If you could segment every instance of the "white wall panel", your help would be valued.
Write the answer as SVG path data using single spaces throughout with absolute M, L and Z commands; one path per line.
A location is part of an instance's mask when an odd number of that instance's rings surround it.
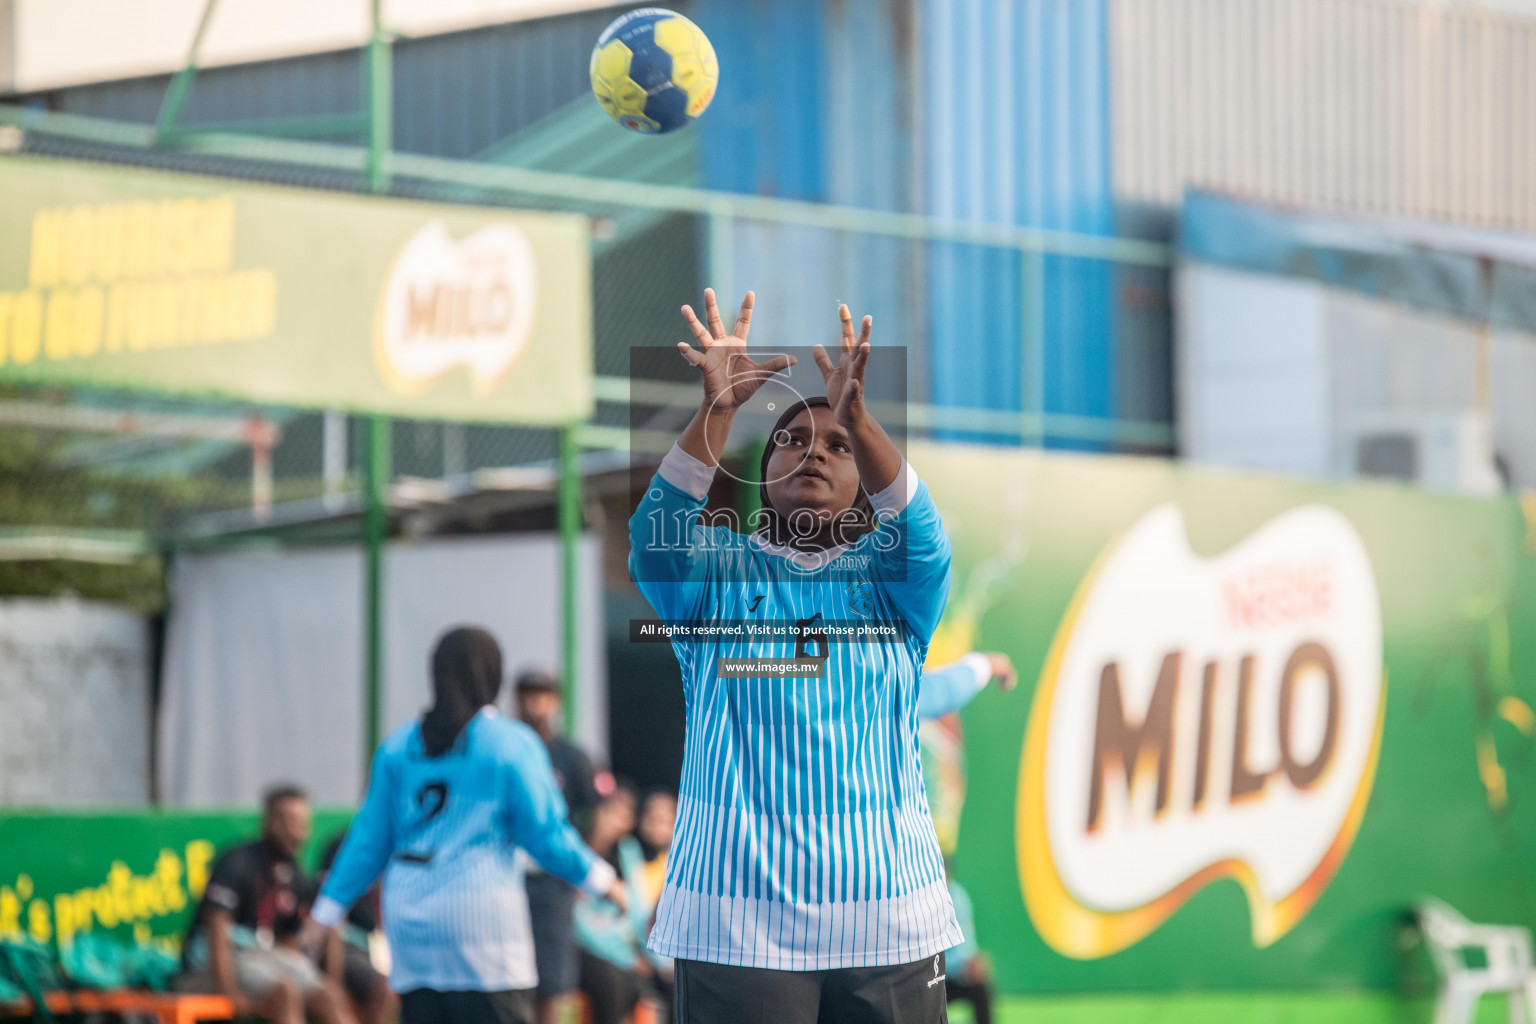
M 1523 1 L 1492 5 L 1394 0 L 1113 0 L 1111 22 L 1114 182 L 1121 199 L 1172 204 L 1192 185 L 1279 201 L 1527 229 L 1536 229 L 1536 4 Z

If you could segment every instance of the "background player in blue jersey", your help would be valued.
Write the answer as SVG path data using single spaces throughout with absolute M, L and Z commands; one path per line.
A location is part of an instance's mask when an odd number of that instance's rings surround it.
M 1017 685 L 1017 671 L 1006 653 L 970 651 L 952 663 L 924 671 L 921 677 L 918 712 L 920 719 L 931 720 L 961 709 L 991 683 L 995 681 L 1001 693 L 1010 691 Z
M 534 1024 L 536 976 L 521 849 L 550 871 L 591 893 L 624 902 L 623 888 L 611 867 L 596 857 L 572 829 L 542 741 L 529 727 L 501 716 L 493 707 L 502 684 L 502 658 L 497 642 L 482 629 L 455 629 L 439 640 L 432 661 L 435 703 L 422 719 L 397 729 L 379 746 L 366 794 L 312 912 L 311 944 L 343 921 L 347 908 L 383 873 L 383 919 L 392 954 L 391 984 L 401 995 L 403 1024 Z
M 788 355 L 758 363 L 745 353 L 754 297 L 748 292 L 733 332 L 727 335 L 711 292 L 706 292 L 706 322 L 683 307 L 700 347 L 678 345 L 704 384 L 702 405 L 665 459 L 631 520 L 631 575 L 662 619 L 793 621 L 798 637 L 716 636 L 704 641 L 673 640 L 687 692 L 687 731 L 677 833 L 649 947 L 676 960 L 675 1020 L 682 1022 L 938 1022 L 945 1016 L 943 950 L 961 942 L 922 785 L 918 744 L 918 675 L 949 590 L 950 548 L 933 500 L 864 403 L 870 318 L 857 338 L 847 307 L 841 307 L 842 347 L 836 359 L 815 347 L 828 397 L 795 402 L 779 417 L 763 456 L 765 525 L 750 534 L 696 522 L 737 410 L 772 376 L 796 362 Z M 815 679 L 756 670 L 758 660 L 814 653 L 824 656 Z M 839 630 L 860 621 L 893 629 L 893 637 L 839 642 Z M 724 659 L 749 659 L 746 673 L 719 674 Z

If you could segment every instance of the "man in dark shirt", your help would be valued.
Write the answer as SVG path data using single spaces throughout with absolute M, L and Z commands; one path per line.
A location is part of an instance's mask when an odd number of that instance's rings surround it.
M 555 1024 L 560 1018 L 564 995 L 578 987 L 579 962 L 572 923 L 577 891 L 565 882 L 530 863 L 526 885 L 535 950 L 537 974 L 538 1017 L 540 1024 Z M 594 772 L 588 755 L 560 735 L 562 703 L 559 679 L 545 671 L 524 672 L 516 681 L 517 716 L 542 737 L 567 805 L 570 822 L 584 834 L 599 797 L 594 785 Z
M 356 1024 L 337 981 L 321 973 L 297 946 L 297 937 L 317 890 L 296 860 L 311 833 L 312 813 L 306 794 L 294 787 L 278 787 L 265 795 L 261 839 L 226 850 L 214 863 L 184 945 L 182 989 L 222 994 L 234 1002 L 237 1017 L 260 1016 L 279 1024 L 304 1024 L 306 1013 L 325 1024 Z

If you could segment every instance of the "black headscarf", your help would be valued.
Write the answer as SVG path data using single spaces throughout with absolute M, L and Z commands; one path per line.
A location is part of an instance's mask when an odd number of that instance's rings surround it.
M 763 451 L 760 464 L 760 495 L 762 527 L 757 531 L 776 543 L 789 544 L 792 536 L 787 519 L 779 514 L 770 501 L 767 484 L 768 465 L 777 446 L 776 439 L 800 413 L 812 408 L 830 408 L 829 400 L 823 395 L 804 399 L 789 406 L 780 416 L 771 430 Z M 859 525 L 849 523 L 840 526 L 841 542 L 849 543 L 875 527 L 874 511 L 862 486 L 859 486 L 852 508 L 858 512 L 862 521 Z
M 466 725 L 484 706 L 495 703 L 502 685 L 502 655 L 496 640 L 485 630 L 474 628 L 457 628 L 443 635 L 436 646 L 432 659 L 432 672 L 435 703 L 423 716 L 421 730 L 424 747 L 429 757 L 438 757 L 451 749 Z

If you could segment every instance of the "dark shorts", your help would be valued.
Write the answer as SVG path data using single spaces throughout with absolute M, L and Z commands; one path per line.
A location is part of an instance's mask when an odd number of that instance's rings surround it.
M 445 992 L 429 989 L 418 989 L 401 994 L 401 1024 L 536 1024 L 536 1002 L 533 990 L 512 990 L 496 992 L 458 991 Z
M 540 999 L 550 998 L 576 989 L 579 981 L 579 961 L 574 935 L 573 914 L 578 891 L 556 876 L 543 872 L 528 874 L 526 885 L 538 978 L 536 991 Z
M 820 971 L 789 971 L 721 965 L 680 959 L 675 962 L 674 1024 L 847 1024 L 945 1024 L 947 1020 L 943 953 L 914 963 L 877 967 L 859 967 Z
M 591 1024 L 621 1024 L 633 1011 L 641 996 L 640 980 L 637 975 L 581 948 L 578 953 L 580 965 L 580 988 L 587 999 L 588 1006 L 587 1021 Z

